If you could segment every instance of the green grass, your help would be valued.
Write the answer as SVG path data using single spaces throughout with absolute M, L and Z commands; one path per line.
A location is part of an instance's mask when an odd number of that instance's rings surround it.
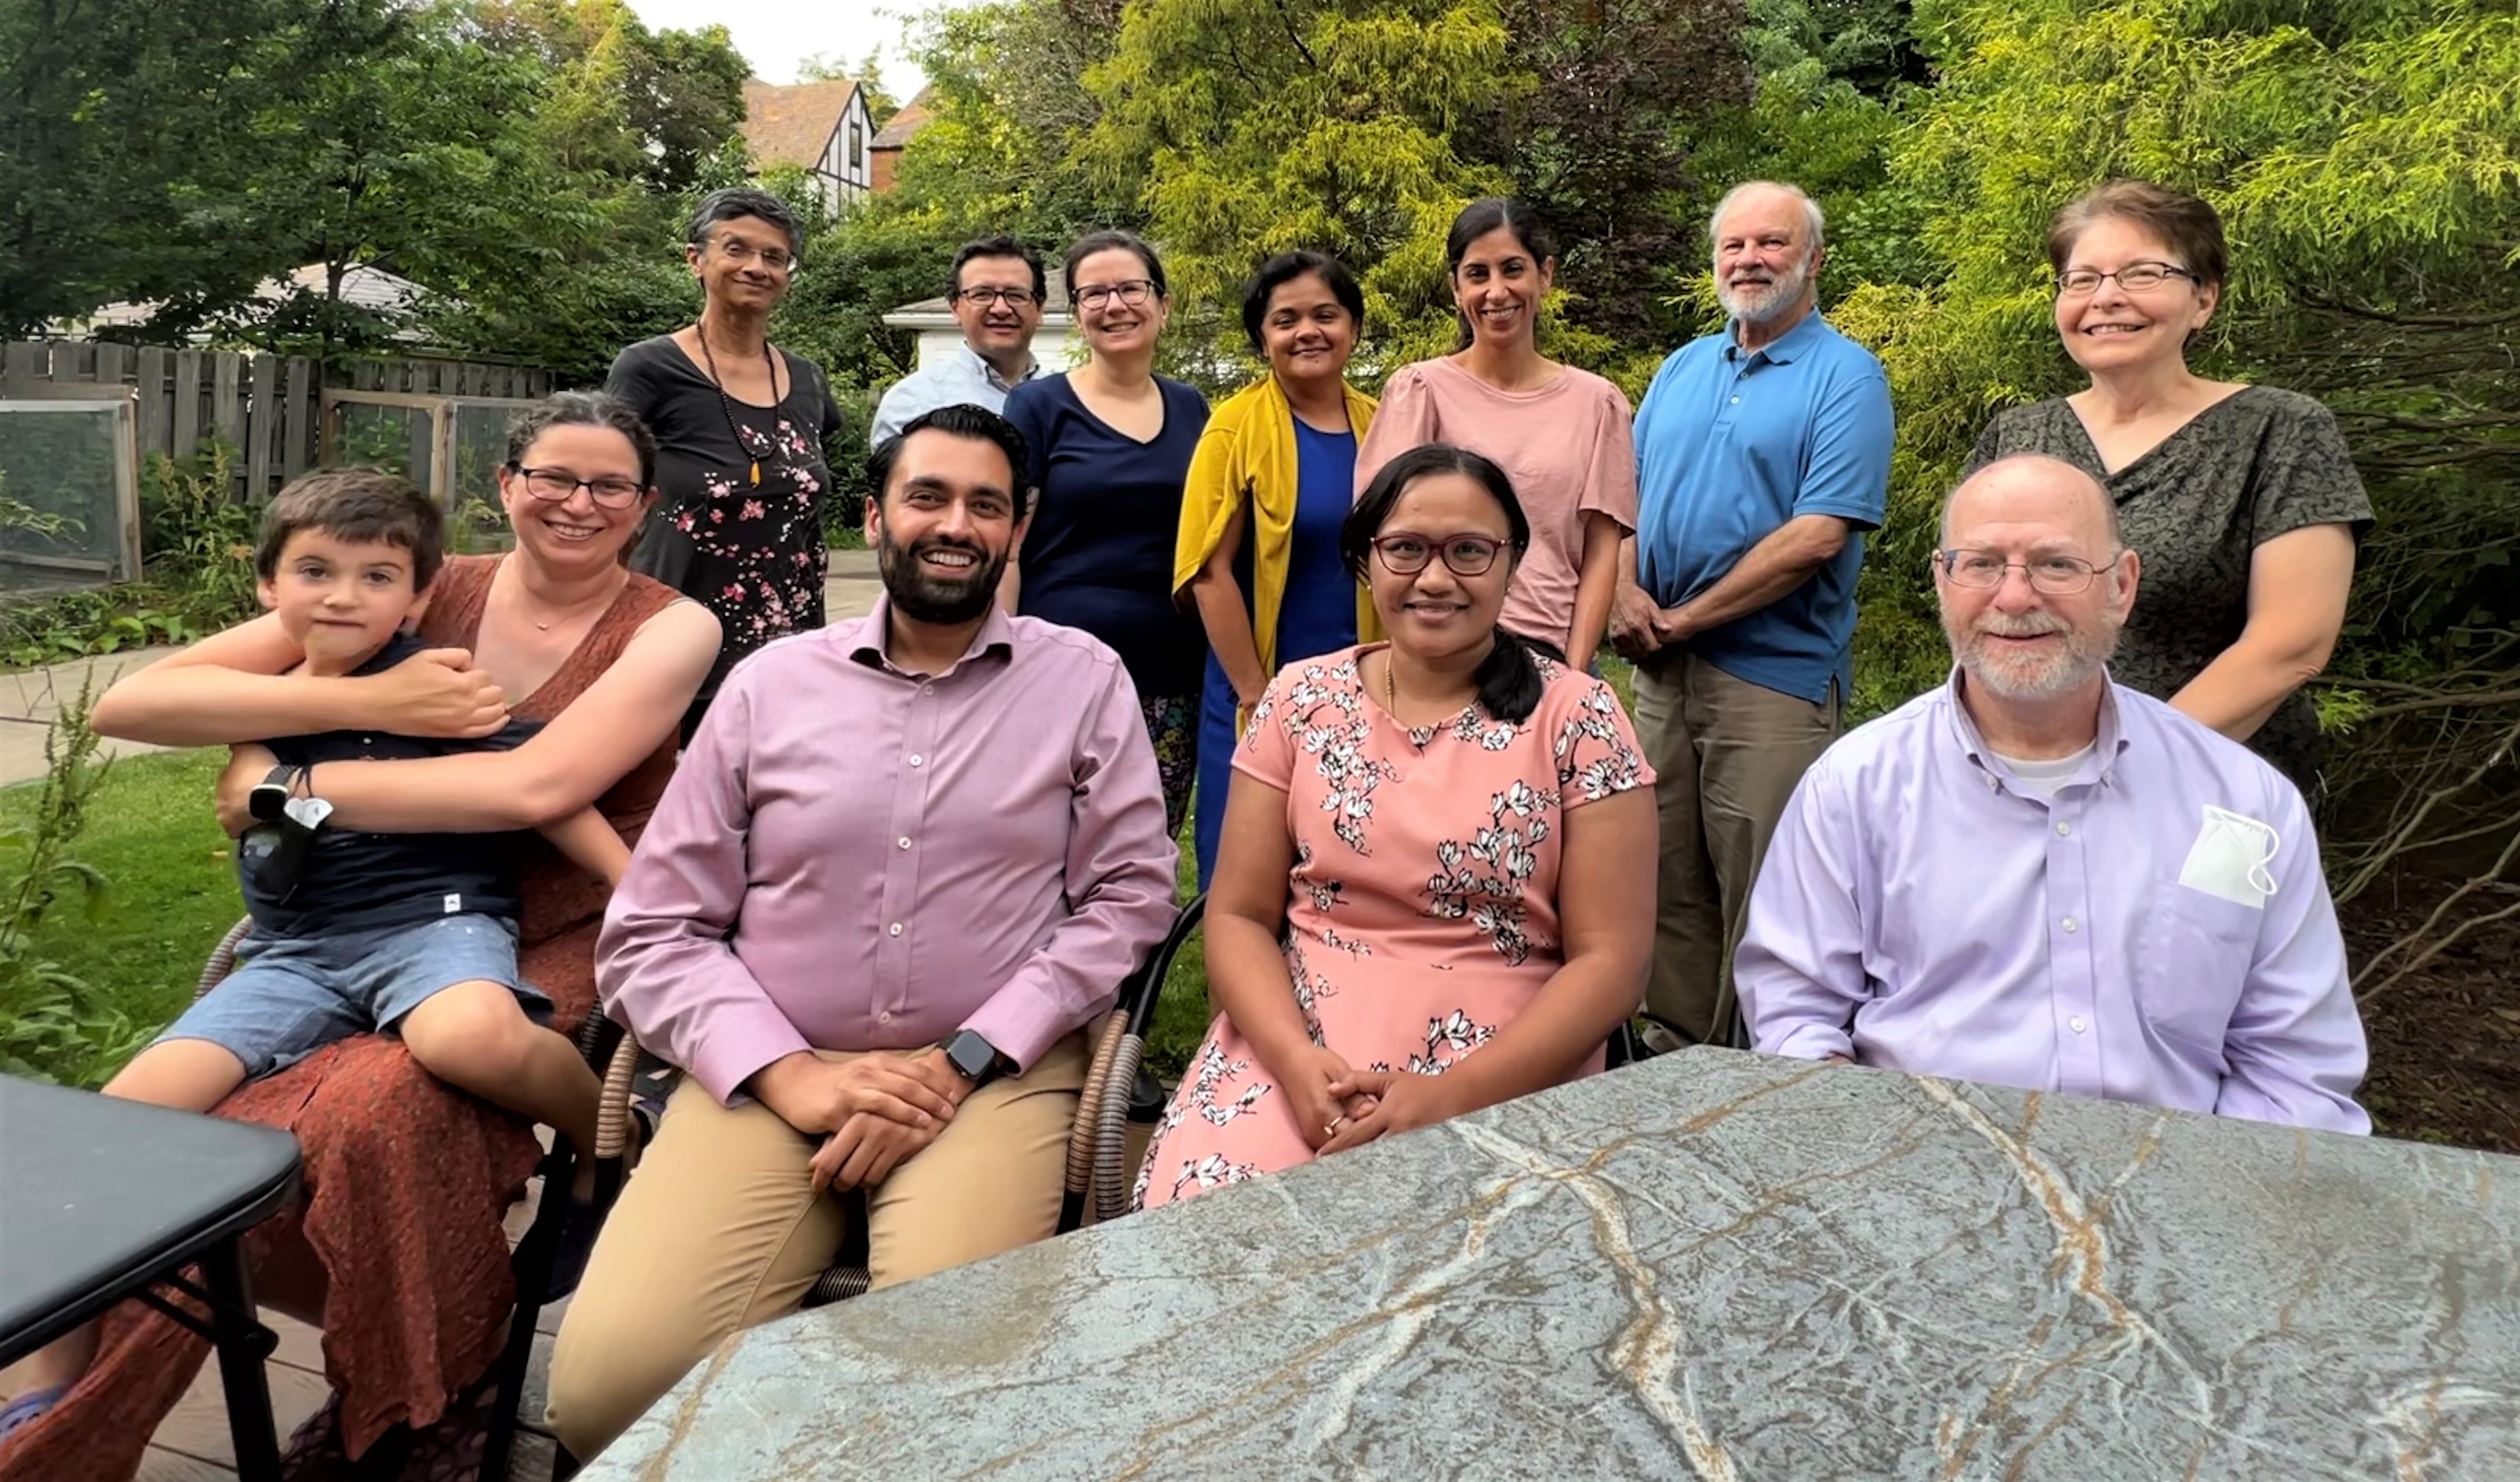
M 103 908 L 91 918 L 78 911 L 57 912 L 42 931 L 38 950 L 84 985 L 86 1005 L 126 1014 L 134 1024 L 154 1029 L 172 1019 L 189 1000 L 207 953 L 243 912 L 228 842 L 212 816 L 210 800 L 226 752 L 215 749 L 126 757 L 113 762 L 69 853 L 102 873 L 108 885 Z M 34 784 L 0 789 L 0 817 L 23 822 L 34 798 Z M 81 1079 L 96 1080 L 113 1066 L 89 1066 Z M 0 857 L 0 875 L 15 861 Z

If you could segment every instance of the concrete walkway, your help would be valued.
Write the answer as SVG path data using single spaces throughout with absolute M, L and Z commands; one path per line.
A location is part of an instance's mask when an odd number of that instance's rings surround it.
M 76 699 L 85 687 L 98 696 L 124 673 L 153 662 L 176 651 L 170 648 L 154 647 L 26 671 L 0 673 L 0 787 L 39 778 L 45 772 L 45 740 L 63 702 Z M 875 553 L 864 551 L 832 551 L 826 590 L 828 620 L 834 622 L 863 616 L 871 610 L 881 588 Z M 101 748 L 106 755 L 133 754 L 158 748 L 137 743 L 109 741 Z

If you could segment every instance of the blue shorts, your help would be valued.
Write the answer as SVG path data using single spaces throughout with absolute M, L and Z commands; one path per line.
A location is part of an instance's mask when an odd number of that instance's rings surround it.
M 547 1021 L 553 1010 L 547 996 L 523 982 L 517 969 L 517 925 L 510 920 L 478 914 L 461 914 L 381 928 L 294 937 L 271 936 L 256 928 L 240 943 L 232 974 L 192 1005 L 158 1040 L 193 1039 L 214 1043 L 236 1055 L 250 1079 L 281 1069 L 329 1044 L 371 1031 L 387 1031 L 432 995 L 460 983 L 484 979 L 507 986 L 535 1022 Z

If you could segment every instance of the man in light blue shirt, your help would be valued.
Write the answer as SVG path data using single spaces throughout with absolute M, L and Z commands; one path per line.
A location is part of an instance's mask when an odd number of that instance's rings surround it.
M 999 236 L 967 243 L 958 250 L 949 274 L 948 297 L 965 341 L 955 353 L 918 370 L 891 386 L 882 396 L 871 427 L 870 447 L 879 446 L 921 415 L 946 405 L 970 404 L 1001 414 L 1011 387 L 1042 374 L 1030 348 L 1047 305 L 1046 273 L 1039 254 L 1012 237 Z
M 1947 508 L 1934 580 L 1956 662 L 1951 682 L 1847 736 L 1805 774 L 1768 851 L 1735 961 L 1740 1001 L 1760 1051 L 2361 1134 L 2370 1121 L 2353 1099 L 2368 1055 L 2307 808 L 2289 781 L 2248 749 L 2163 703 L 2108 680 L 2105 665 L 2138 594 L 2138 555 L 2123 547 L 2109 495 L 2087 473 L 2054 459 L 2022 455 L 1993 462 L 1955 492 Z
M 1726 1042 L 1734 1016 L 1725 958 L 1738 934 L 1768 840 L 1801 773 L 1836 737 L 1846 688 L 1864 534 L 1883 519 L 1893 437 L 1891 398 L 1879 362 L 1816 314 L 1817 281 L 1825 253 L 1822 208 L 1795 186 L 1754 181 L 1728 193 L 1709 223 L 1716 292 L 1732 322 L 1675 352 L 1657 374 L 1635 417 L 1641 501 L 1637 533 L 1627 544 L 1610 631 L 1619 651 L 1636 661 L 1636 722 L 1658 780 L 1659 894 L 1655 950 L 1647 996 L 1651 1044 Z

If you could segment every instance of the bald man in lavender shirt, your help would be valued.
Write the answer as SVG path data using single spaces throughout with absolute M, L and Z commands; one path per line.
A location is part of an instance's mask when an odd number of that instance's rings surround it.
M 919 417 L 875 455 L 867 535 L 879 556 L 886 596 L 864 621 L 776 640 L 734 670 L 685 754 L 610 904 L 597 952 L 606 1008 L 687 1075 L 601 1237 L 560 1334 L 551 1373 L 550 1423 L 574 1456 L 591 1458 L 733 1331 L 792 1309 L 840 1244 L 842 1215 L 827 1187 L 867 1190 L 872 1276 L 879 1286 L 1000 1252 L 1056 1231 L 1065 1145 L 1088 1064 L 1082 1031 L 1174 921 L 1175 858 L 1154 759 L 1132 684 L 1113 652 L 1086 634 L 1001 611 L 993 594 L 1025 519 L 1022 438 L 995 413 L 955 405 Z
M 2087 473 L 2049 458 L 2012 457 L 1987 466 L 1952 495 L 1934 578 L 1957 667 L 1950 683 L 1845 737 L 1806 774 L 1789 804 L 1753 891 L 1735 986 L 1760 1051 L 2362 1134 L 2370 1120 L 2352 1098 L 2366 1066 L 2366 1047 L 2308 813 L 2292 784 L 2254 753 L 2159 701 L 2109 682 L 2104 666 L 2135 597 L 2140 562 L 2121 542 L 2109 497 Z

